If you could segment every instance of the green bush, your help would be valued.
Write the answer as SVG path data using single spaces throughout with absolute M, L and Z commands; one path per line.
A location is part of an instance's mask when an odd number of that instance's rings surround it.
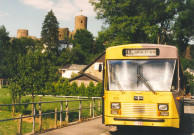
M 58 82 L 54 82 L 52 85 L 52 89 L 53 88 L 51 92 L 51 95 L 60 95 L 71 96 L 69 95 L 74 96 L 81 96 L 94 97 L 98 97 L 102 96 L 103 86 L 102 88 L 102 83 L 100 82 L 95 86 L 93 82 L 91 81 L 87 87 L 86 87 L 84 83 L 81 83 L 81 84 L 79 87 L 78 84 L 74 81 L 71 85 L 67 79 L 63 79 L 65 80 L 59 80 Z
M 1 105 L 0 110 L 7 111 L 11 111 L 12 107 L 10 106 L 2 106 Z M 7 98 L 3 100 L 2 103 L 3 104 L 12 104 L 12 99 L 11 98 Z
M 189 93 L 191 93 L 191 95 L 194 95 L 194 82 L 191 82 L 188 86 Z
M 30 104 L 24 104 L 26 105 L 22 105 L 21 108 L 21 113 L 24 114 L 28 114 L 29 112 L 27 109 L 29 105 Z M 23 100 L 22 99 L 22 103 L 30 103 L 30 99 L 28 98 Z

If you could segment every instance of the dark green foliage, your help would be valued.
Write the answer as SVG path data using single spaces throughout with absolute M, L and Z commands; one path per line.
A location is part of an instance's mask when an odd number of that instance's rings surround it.
M 72 52 L 72 56 L 75 56 L 73 57 L 72 58 L 72 62 L 78 64 L 85 64 L 86 63 L 85 60 L 86 62 L 86 57 L 88 53 L 84 54 L 84 52 L 81 48 L 81 45 L 79 44 L 77 44 L 76 47 L 73 48 Z
M 71 93 L 71 89 L 69 81 L 66 79 L 63 83 L 63 89 L 62 87 L 63 91 L 63 95 L 69 96 Z
M 186 94 L 191 93 L 193 96 L 194 94 L 194 84 L 193 79 L 194 81 L 194 76 L 187 71 L 185 73 L 184 71 L 184 76 L 186 87 Z
M 74 81 L 71 85 L 70 89 L 71 87 L 71 95 L 74 96 L 78 96 L 79 95 L 78 91 L 79 92 L 78 88 L 79 88 L 76 82 Z
M 9 33 L 7 32 L 5 27 L 4 26 L 0 26 L 0 78 L 8 78 L 9 74 L 7 72 L 7 66 L 5 65 L 9 64 L 7 62 L 8 57 L 7 59 L 8 54 L 7 56 L 8 52 L 9 54 L 9 49 L 8 49 L 10 45 L 9 41 L 10 39 L 8 35 Z
M 52 95 L 56 95 L 73 96 L 79 96 L 96 97 L 101 97 L 102 95 L 103 90 L 102 85 L 102 83 L 100 82 L 95 86 L 93 82 L 91 81 L 87 87 L 86 87 L 84 83 L 81 83 L 81 84 L 79 87 L 78 84 L 74 81 L 71 85 L 67 79 L 64 80 L 61 80 L 55 83 L 53 83 L 53 91 L 49 94 Z
M 194 59 L 190 60 L 185 59 L 187 58 L 181 57 L 180 56 L 181 62 L 181 64 L 183 68 L 183 70 L 186 70 L 188 68 L 194 69 Z
M 89 64 L 93 59 L 94 58 L 98 55 L 104 51 L 104 46 L 103 48 L 102 41 L 101 43 L 99 39 L 98 42 L 95 42 L 92 33 L 87 30 L 81 29 L 79 30 L 77 30 L 74 36 L 74 40 L 73 41 L 74 47 L 72 51 L 73 51 L 73 63 L 80 64 Z
M 96 12 L 97 10 L 97 15 L 98 19 L 103 19 L 106 24 L 107 29 L 105 27 L 99 36 L 104 40 L 104 42 L 108 41 L 106 46 L 111 46 L 120 44 L 133 43 L 158 43 L 163 44 L 171 42 L 172 37 L 170 32 L 173 25 L 174 20 L 175 16 L 181 11 L 184 4 L 184 0 L 175 1 L 169 0 L 125 0 L 121 1 L 115 0 L 105 0 L 98 2 L 94 0 L 89 1 L 94 5 Z
M 20 99 L 21 95 L 30 94 L 34 95 L 35 94 L 41 94 L 43 95 L 48 94 L 43 90 L 46 88 L 51 88 L 52 86 L 52 82 L 56 81 L 59 76 L 55 73 L 58 71 L 56 67 L 53 65 L 49 59 L 47 59 L 47 55 L 43 54 L 40 52 L 37 52 L 33 53 L 29 53 L 26 55 L 25 56 L 21 56 L 18 58 L 17 67 L 15 70 L 17 71 L 17 74 L 14 75 L 11 81 L 10 87 L 12 91 L 12 95 L 13 99 L 16 99 L 17 95 L 18 97 L 20 102 Z
M 80 49 L 85 52 L 90 53 L 94 53 L 94 38 L 91 32 L 87 31 L 89 30 L 79 29 L 81 30 L 77 30 L 74 36 L 74 40 L 73 40 L 75 47 L 78 45 L 80 45 Z
M 60 55 L 57 59 L 57 61 L 56 65 L 59 66 L 64 66 L 64 65 L 72 63 L 73 62 L 72 58 L 73 60 L 73 52 L 68 48 L 65 49 L 64 48 Z
M 58 32 L 59 26 L 59 24 L 56 17 L 55 16 L 52 10 L 50 11 L 49 11 L 47 15 L 46 14 L 45 19 L 42 25 L 41 38 L 43 41 L 48 47 L 48 51 L 52 51 L 57 52 L 59 43 L 59 38 L 58 40 L 59 34 L 59 30 Z
M 97 86 L 96 84 L 95 93 L 96 98 L 97 97 L 101 97 L 102 95 L 103 90 L 102 83 L 100 82 L 98 82 Z
M 194 82 L 192 82 L 188 85 L 187 86 L 189 93 L 191 93 L 192 97 L 194 94 Z
M 81 96 L 86 96 L 86 91 L 87 93 L 86 89 L 87 91 L 85 84 L 83 83 L 82 82 L 80 86 L 79 87 L 79 91 L 81 92 L 79 92 Z
M 29 105 L 30 104 L 26 104 L 22 106 L 21 105 L 21 110 L 18 110 L 22 112 L 22 114 L 28 114 L 29 112 L 29 110 L 27 109 Z M 30 99 L 28 98 L 29 99 L 22 100 L 22 103 L 30 103 Z
M 176 39 L 176 44 L 178 45 L 180 53 L 183 54 L 185 52 L 186 48 L 188 45 L 189 40 L 191 40 L 193 38 L 194 34 L 194 13 L 193 15 L 194 11 L 194 1 L 192 0 L 186 0 L 184 6 L 183 5 L 183 9 L 179 14 L 179 15 L 175 21 L 175 24 L 173 29 L 174 31 L 174 35 Z
M 39 43 L 39 41 L 38 40 L 34 40 L 30 38 L 21 38 L 17 39 L 15 38 L 10 41 L 12 42 L 8 42 L 7 45 L 5 44 L 3 45 L 6 45 L 2 50 L 3 50 L 3 55 L 1 61 L 1 71 L 3 72 L 2 77 L 5 78 L 11 78 L 16 75 L 18 71 L 16 70 L 17 68 L 17 64 L 19 57 L 24 56 L 28 53 L 31 52 L 35 52 L 36 48 L 35 45 Z
M 91 80 L 87 88 L 87 95 L 88 97 L 92 97 L 94 95 L 95 97 L 95 86 L 93 82 Z

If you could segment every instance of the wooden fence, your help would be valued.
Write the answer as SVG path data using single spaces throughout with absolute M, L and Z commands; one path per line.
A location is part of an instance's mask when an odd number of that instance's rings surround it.
M 0 104 L 0 108 L 2 106 L 10 106 L 14 107 L 19 105 L 27 105 L 32 104 L 33 106 L 33 111 L 32 115 L 26 116 L 22 116 L 22 114 L 18 117 L 17 118 L 7 119 L 0 120 L 0 122 L 15 120 L 19 120 L 18 134 L 22 135 L 22 119 L 31 117 L 33 118 L 33 122 L 32 127 L 33 125 L 32 132 L 33 133 L 35 133 L 35 121 L 37 116 L 38 116 L 39 122 L 39 132 L 43 131 L 42 130 L 42 116 L 45 115 L 54 114 L 55 116 L 54 122 L 55 128 L 59 125 L 57 125 L 57 116 L 59 113 L 60 119 L 60 124 L 59 126 L 62 127 L 62 119 L 63 115 L 61 114 L 65 113 L 65 122 L 68 123 L 69 123 L 69 112 L 72 111 L 79 111 L 79 113 L 78 120 L 81 121 L 82 114 L 82 110 L 87 109 L 89 109 L 89 116 L 93 117 L 94 119 L 95 115 L 95 110 L 96 108 L 99 112 L 101 108 L 101 99 L 99 98 L 94 98 L 92 99 L 72 100 L 60 101 L 42 102 L 25 103 L 11 104 Z M 60 103 L 60 110 L 57 110 L 57 108 L 52 112 L 46 113 L 42 113 L 41 109 L 41 105 L 44 104 L 48 104 L 50 103 Z M 79 102 L 79 104 L 78 109 L 74 109 L 70 110 L 69 107 L 69 102 Z M 89 101 L 90 103 L 90 107 L 85 108 L 81 106 L 84 101 Z M 38 113 L 36 113 L 36 105 L 38 105 Z M 64 110 L 63 105 L 65 102 L 65 108 Z M 97 106 L 95 106 L 95 105 L 98 100 Z
M 7 86 L 8 84 L 8 79 L 0 79 L 0 88 L 4 87 L 2 86 Z

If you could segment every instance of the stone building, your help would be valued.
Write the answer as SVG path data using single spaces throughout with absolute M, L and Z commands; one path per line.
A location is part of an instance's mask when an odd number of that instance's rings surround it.
M 28 30 L 26 29 L 18 29 L 17 32 L 17 38 L 26 37 L 28 37 Z
M 66 38 L 64 37 L 69 37 L 69 28 L 59 28 L 59 40 L 64 40 Z
M 73 31 L 69 31 L 69 29 L 67 28 L 59 28 L 59 40 L 64 40 L 64 36 L 68 36 L 69 38 L 73 38 L 73 37 L 77 30 L 82 29 L 88 30 L 87 29 L 87 17 L 82 15 L 78 15 L 80 16 L 75 16 L 75 23 L 74 30 Z
M 78 16 L 76 16 L 75 19 L 75 23 L 74 34 L 77 30 L 82 29 L 87 29 L 87 17 L 82 15 Z

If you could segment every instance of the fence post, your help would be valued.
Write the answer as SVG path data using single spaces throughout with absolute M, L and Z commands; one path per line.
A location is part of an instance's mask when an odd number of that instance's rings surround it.
M 33 103 L 33 131 L 31 132 L 35 133 L 35 123 L 36 111 L 36 105 L 37 104 Z
M 62 116 L 63 106 L 63 102 L 61 102 L 60 113 L 60 128 L 62 124 Z
M 22 115 L 21 113 L 19 116 L 21 119 L 19 120 L 18 133 L 20 135 L 22 135 Z
M 14 117 L 15 110 L 15 106 L 13 105 L 12 108 L 13 112 L 12 113 L 12 117 Z M 12 99 L 12 105 L 13 103 L 14 105 L 14 101 Z
M 0 88 L 2 88 L 2 79 L 0 79 Z
M 98 102 L 98 111 L 100 111 L 100 104 L 101 104 L 99 100 Z
M 6 79 L 6 86 L 8 86 L 8 79 Z
M 55 108 L 55 120 L 54 124 L 55 126 L 53 127 L 57 128 L 57 108 Z
M 69 115 L 68 117 L 69 114 L 68 113 L 69 109 L 68 105 L 68 101 L 66 99 L 66 116 L 65 120 L 68 124 L 69 120 Z
M 82 106 L 81 101 L 80 99 L 79 106 L 79 122 L 81 119 L 81 117 L 82 113 L 81 115 L 82 111 Z
M 93 119 L 95 115 L 95 99 L 93 99 Z
M 42 129 L 42 112 L 43 111 L 39 110 L 39 130 L 41 133 Z
M 90 102 L 90 117 L 92 114 L 92 102 Z
M 41 133 L 42 129 L 42 115 L 41 106 L 41 102 L 42 98 L 40 96 L 39 101 L 39 130 Z

